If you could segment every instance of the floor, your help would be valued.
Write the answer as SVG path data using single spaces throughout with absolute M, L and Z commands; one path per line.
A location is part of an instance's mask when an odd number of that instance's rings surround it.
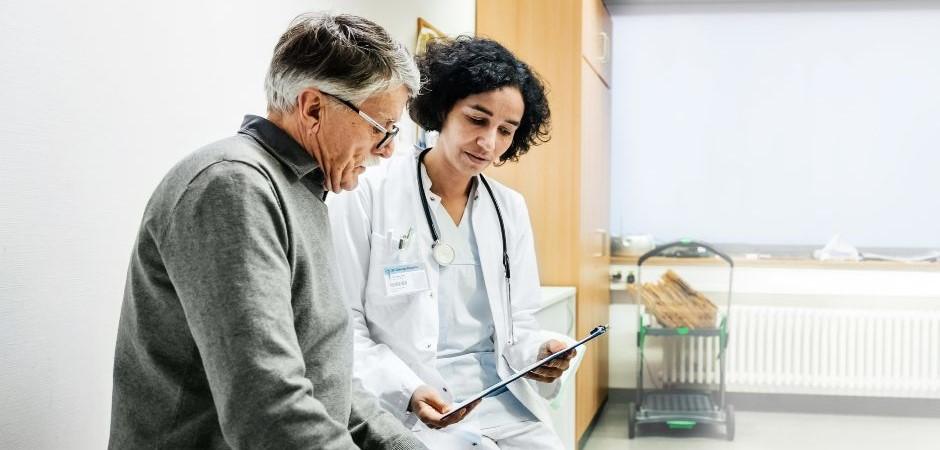
M 694 450 L 741 449 L 752 450 L 814 449 L 837 450 L 843 449 L 860 450 L 879 450 L 940 449 L 940 418 L 862 416 L 740 411 L 735 413 L 736 433 L 735 440 L 731 443 L 724 438 L 723 427 L 702 425 L 692 430 L 670 430 L 658 425 L 641 426 L 638 436 L 631 441 L 627 436 L 627 407 L 625 402 L 609 401 L 582 450 Z

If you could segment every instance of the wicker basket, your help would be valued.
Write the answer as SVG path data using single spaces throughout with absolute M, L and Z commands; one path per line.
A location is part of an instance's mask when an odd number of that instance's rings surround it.
M 716 326 L 717 306 L 706 297 L 693 289 L 672 270 L 668 270 L 658 282 L 644 283 L 641 289 L 634 284 L 628 287 L 629 294 L 636 300 L 642 294 L 642 302 L 648 312 L 652 314 L 662 326 L 670 328 L 686 327 L 691 328 L 712 328 Z

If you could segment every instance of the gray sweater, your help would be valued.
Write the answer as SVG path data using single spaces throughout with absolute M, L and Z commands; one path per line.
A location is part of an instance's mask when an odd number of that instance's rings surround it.
M 380 408 L 375 399 L 352 380 L 352 337 L 347 311 L 332 262 L 334 257 L 321 174 L 314 159 L 287 134 L 264 118 L 247 116 L 237 135 L 206 146 L 177 164 L 159 185 L 146 208 L 128 271 L 115 353 L 110 449 L 265 448 L 280 449 L 425 448 L 399 421 Z

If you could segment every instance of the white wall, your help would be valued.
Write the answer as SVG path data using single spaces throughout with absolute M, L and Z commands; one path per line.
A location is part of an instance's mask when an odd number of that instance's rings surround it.
M 144 205 L 161 177 L 178 159 L 202 145 L 235 133 L 244 113 L 264 114 L 263 76 L 276 39 L 296 14 L 315 8 L 361 14 L 377 21 L 413 49 L 417 16 L 422 16 L 449 34 L 474 31 L 474 0 L 439 2 L 432 0 L 285 1 L 277 2 L 220 1 L 188 2 L 177 0 L 147 3 L 104 0 L 93 2 L 39 1 L 3 2 L 0 6 L 0 448 L 57 449 L 104 448 L 108 438 L 112 359 L 126 266 Z
M 614 8 L 612 201 L 611 230 L 629 233 L 651 233 L 665 239 L 689 236 L 715 242 L 823 245 L 835 232 L 859 246 L 940 247 L 940 150 L 940 1 L 876 0 L 872 1 L 782 1 L 693 5 L 651 4 Z

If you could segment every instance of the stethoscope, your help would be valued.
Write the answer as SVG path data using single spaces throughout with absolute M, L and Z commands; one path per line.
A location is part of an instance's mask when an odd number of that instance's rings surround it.
M 432 236 L 432 255 L 435 261 L 443 267 L 450 265 L 455 259 L 455 250 L 450 244 L 441 241 L 439 231 L 433 219 L 424 188 L 421 168 L 424 158 L 431 148 L 422 150 L 418 157 L 417 166 L 417 180 L 424 214 Z M 507 241 L 505 227 L 499 206 L 491 187 L 484 176 L 480 173 L 478 176 L 493 203 L 499 223 L 502 243 L 502 260 L 507 289 L 506 318 L 510 332 L 509 345 L 513 345 L 515 341 L 514 330 L 514 324 L 512 318 L 511 281 L 510 264 L 507 248 Z

